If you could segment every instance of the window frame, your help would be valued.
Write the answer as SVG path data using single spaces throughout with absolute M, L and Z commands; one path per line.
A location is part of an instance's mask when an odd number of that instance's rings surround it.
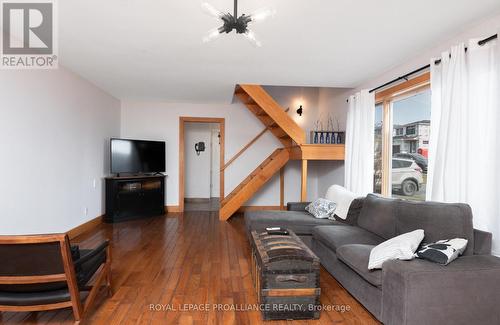
M 412 136 L 417 135 L 417 125 L 412 125 L 408 127 L 406 127 L 406 131 L 405 135 L 410 135 Z M 411 130 L 412 132 L 413 133 L 409 133 L 408 130 Z
M 380 91 L 375 94 L 375 106 L 382 105 L 382 152 L 381 195 L 387 197 L 392 197 L 392 175 L 391 171 L 392 165 L 392 141 L 393 131 L 392 108 L 392 104 L 396 101 L 413 96 L 423 91 L 430 89 L 430 72 L 427 72 L 411 79 Z M 402 133 L 406 133 L 405 129 Z

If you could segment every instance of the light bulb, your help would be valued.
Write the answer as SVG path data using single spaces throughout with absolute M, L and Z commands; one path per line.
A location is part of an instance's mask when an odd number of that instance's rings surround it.
M 252 31 L 249 30 L 243 34 L 253 45 L 257 47 L 261 47 L 262 46 L 261 42 L 257 40 L 255 33 Z
M 213 17 L 218 19 L 223 16 L 223 13 L 217 9 L 207 2 L 202 2 L 201 6 L 203 11 L 209 15 Z
M 276 15 L 276 10 L 274 9 L 266 8 L 262 8 L 251 14 L 250 17 L 252 21 L 257 22 L 262 21 L 270 17 L 274 17 L 275 13 Z
M 207 35 L 203 38 L 203 42 L 206 43 L 211 41 L 219 37 L 221 34 L 219 30 L 219 28 L 214 28 L 210 30 Z

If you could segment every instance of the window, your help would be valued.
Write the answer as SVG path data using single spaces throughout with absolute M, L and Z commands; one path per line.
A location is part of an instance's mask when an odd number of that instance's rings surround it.
M 387 196 L 416 200 L 425 200 L 427 174 L 427 159 L 430 131 L 431 95 L 430 97 L 429 79 L 421 81 L 417 86 L 411 80 L 406 83 L 410 84 L 410 88 L 404 89 L 404 83 L 393 87 L 398 91 L 392 92 L 392 88 L 378 93 L 376 97 L 377 105 L 375 109 L 375 165 L 374 192 Z
M 406 135 L 410 136 L 411 135 L 415 135 L 416 133 L 416 126 L 410 126 L 406 127 Z

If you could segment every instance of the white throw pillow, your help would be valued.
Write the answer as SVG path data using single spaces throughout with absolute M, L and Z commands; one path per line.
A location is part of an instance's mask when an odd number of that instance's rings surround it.
M 349 211 L 350 206 L 353 200 L 359 197 L 354 193 L 349 191 L 343 187 L 338 185 L 332 185 L 326 192 L 325 198 L 336 203 L 337 206 L 335 211 L 335 215 L 344 220 L 346 219 Z
M 369 258 L 368 269 L 380 269 L 385 261 L 397 259 L 402 260 L 410 260 L 414 258 L 414 254 L 424 237 L 424 230 L 419 229 L 417 230 L 400 235 L 383 242 L 372 249 Z
M 316 218 L 320 219 L 333 218 L 333 214 L 336 208 L 336 204 L 332 201 L 321 198 L 320 198 L 318 199 L 317 199 L 313 202 L 307 205 L 305 209 L 307 211 L 311 214 Z

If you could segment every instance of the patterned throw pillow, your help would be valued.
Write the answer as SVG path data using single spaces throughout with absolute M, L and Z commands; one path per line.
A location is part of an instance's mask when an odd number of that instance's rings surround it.
M 415 253 L 416 257 L 428 260 L 437 263 L 441 264 L 446 265 L 455 259 L 464 252 L 467 246 L 468 240 L 460 238 L 456 238 L 454 239 L 436 241 L 435 243 L 425 244 Z
M 334 216 L 333 215 L 336 208 L 336 203 L 326 199 L 320 198 L 318 199 L 306 206 L 305 210 L 312 214 L 315 218 L 324 219 L 328 218 L 334 220 Z

